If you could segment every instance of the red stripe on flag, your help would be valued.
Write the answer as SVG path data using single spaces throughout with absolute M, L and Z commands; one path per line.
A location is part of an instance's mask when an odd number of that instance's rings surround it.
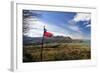
M 44 36 L 47 37 L 52 37 L 54 35 L 50 32 L 46 32 L 48 31 L 44 32 Z

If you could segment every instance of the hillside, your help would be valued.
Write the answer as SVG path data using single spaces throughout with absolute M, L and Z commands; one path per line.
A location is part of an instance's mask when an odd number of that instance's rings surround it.
M 55 36 L 53 37 L 47 38 L 46 36 L 44 39 L 44 43 L 61 43 L 59 42 L 64 43 L 71 43 L 72 42 L 72 38 L 70 37 L 57 36 Z M 31 44 L 41 44 L 42 40 L 42 37 L 28 37 L 24 36 L 23 39 L 23 43 L 24 45 Z

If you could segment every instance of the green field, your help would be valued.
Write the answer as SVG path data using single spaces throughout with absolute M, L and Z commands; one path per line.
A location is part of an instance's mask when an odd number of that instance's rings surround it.
M 42 61 L 41 58 L 41 45 L 33 45 L 35 44 L 31 45 L 27 45 L 25 46 L 24 44 L 23 49 L 23 62 L 33 62 L 48 61 L 54 61 L 69 60 L 78 60 L 91 59 L 91 53 L 90 44 L 80 43 L 56 43 L 50 44 L 51 43 L 47 44 L 44 44 L 44 47 L 42 53 Z

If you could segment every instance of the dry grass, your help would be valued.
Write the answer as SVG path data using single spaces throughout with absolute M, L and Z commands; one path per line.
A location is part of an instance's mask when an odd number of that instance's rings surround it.
M 91 53 L 90 46 L 85 44 L 75 43 L 64 43 L 60 44 L 51 44 L 47 45 L 45 44 L 44 48 L 42 54 L 43 52 L 42 56 L 42 58 L 43 56 L 42 61 L 53 61 L 68 60 L 75 60 L 90 59 L 91 57 Z M 41 46 L 39 45 L 32 45 L 28 46 L 24 46 L 23 49 L 23 62 L 37 62 L 41 61 Z

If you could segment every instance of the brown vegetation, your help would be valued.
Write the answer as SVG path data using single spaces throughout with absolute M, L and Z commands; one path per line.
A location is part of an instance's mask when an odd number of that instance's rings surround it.
M 85 44 L 77 43 L 62 43 L 60 44 L 45 44 L 42 52 L 42 61 L 54 61 L 69 60 L 75 60 L 90 59 L 91 57 L 91 55 L 90 46 Z M 26 45 L 28 46 L 24 46 L 23 49 L 23 62 L 37 62 L 41 61 L 41 45 Z

